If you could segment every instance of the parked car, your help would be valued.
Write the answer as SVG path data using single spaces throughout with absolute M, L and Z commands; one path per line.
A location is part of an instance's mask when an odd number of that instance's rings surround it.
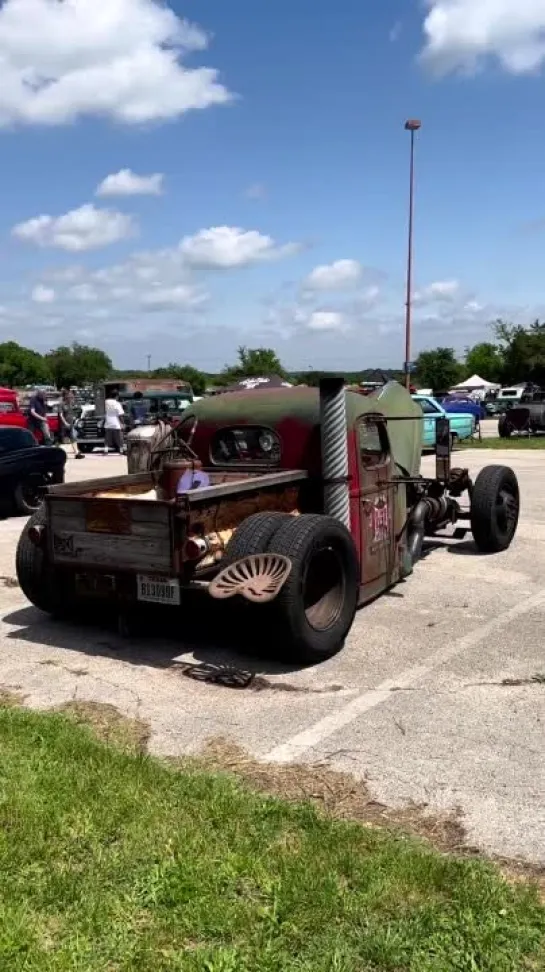
M 46 486 L 63 483 L 66 459 L 64 450 L 53 447 L 39 446 L 29 429 L 13 426 L 0 427 L 0 506 L 4 515 L 16 512 L 25 515 L 30 515 L 40 507 Z
M 459 441 L 469 438 L 475 433 L 475 417 L 469 413 L 447 412 L 432 396 L 412 395 L 413 399 L 419 403 L 424 414 L 423 449 L 435 449 L 436 443 L 436 420 L 441 417 L 448 417 L 451 433 L 451 439 L 453 447 Z
M 474 415 L 476 426 L 483 419 L 487 417 L 487 411 L 481 403 L 470 398 L 458 397 L 454 395 L 449 395 L 440 400 L 441 407 L 449 414 L 454 413 L 460 414 L 463 413 Z
M 144 393 L 140 403 L 145 407 L 145 418 L 141 419 L 139 423 L 134 422 L 131 415 L 131 405 L 135 402 L 134 395 L 124 393 L 120 394 L 119 399 L 125 411 L 125 431 L 129 431 L 137 424 L 152 424 L 165 415 L 172 419 L 180 418 L 185 410 L 191 403 L 192 399 L 187 392 L 171 391 L 152 391 Z M 91 452 L 97 447 L 104 448 L 105 444 L 104 416 L 97 413 L 97 409 L 93 406 L 88 409 L 75 423 L 78 447 L 82 453 Z

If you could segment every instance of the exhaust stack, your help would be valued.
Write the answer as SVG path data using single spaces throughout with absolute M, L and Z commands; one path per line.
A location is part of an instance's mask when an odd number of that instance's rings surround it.
M 349 529 L 350 522 L 348 463 L 345 379 L 335 376 L 322 379 L 319 386 L 320 404 L 320 419 L 322 462 L 322 472 L 324 488 L 324 506 L 326 514 L 336 518 Z

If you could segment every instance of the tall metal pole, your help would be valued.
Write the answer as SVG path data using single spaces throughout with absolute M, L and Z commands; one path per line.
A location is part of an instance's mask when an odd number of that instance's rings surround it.
M 409 196 L 408 242 L 407 265 L 406 296 L 405 343 L 405 381 L 407 390 L 410 390 L 411 380 L 410 368 L 411 356 L 412 297 L 413 244 L 414 198 L 414 156 L 415 132 L 421 128 L 421 121 L 414 119 L 406 122 L 405 127 L 410 133 L 410 163 Z

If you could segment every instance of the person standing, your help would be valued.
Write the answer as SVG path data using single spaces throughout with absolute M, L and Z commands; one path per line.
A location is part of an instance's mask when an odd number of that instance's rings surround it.
M 86 457 L 79 450 L 77 443 L 77 437 L 75 427 L 75 405 L 73 392 L 63 388 L 61 395 L 61 402 L 59 410 L 60 436 L 61 445 L 67 437 L 72 447 L 76 459 L 82 459 Z
M 105 455 L 110 447 L 118 453 L 122 455 L 123 451 L 124 410 L 118 399 L 118 393 L 115 389 L 105 401 Z
M 37 391 L 31 397 L 29 401 L 29 409 L 28 426 L 30 430 L 36 438 L 41 434 L 43 444 L 49 446 L 53 444 L 53 440 L 47 419 L 47 403 L 43 391 Z

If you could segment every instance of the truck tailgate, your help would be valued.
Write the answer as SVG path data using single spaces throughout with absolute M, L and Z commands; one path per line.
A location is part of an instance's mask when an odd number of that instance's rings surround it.
M 113 571 L 120 569 L 125 571 L 170 574 L 174 573 L 173 552 L 174 523 L 172 506 L 165 502 L 82 498 L 50 495 L 46 497 L 49 525 L 48 540 L 51 559 L 56 565 L 89 567 Z

